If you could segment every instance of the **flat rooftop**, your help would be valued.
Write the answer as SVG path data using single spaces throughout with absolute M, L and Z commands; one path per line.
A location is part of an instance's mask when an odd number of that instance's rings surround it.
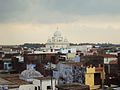
M 87 85 L 85 85 L 77 83 L 73 83 L 71 84 L 67 84 L 59 85 L 55 86 L 60 90 L 90 90 L 89 86 Z

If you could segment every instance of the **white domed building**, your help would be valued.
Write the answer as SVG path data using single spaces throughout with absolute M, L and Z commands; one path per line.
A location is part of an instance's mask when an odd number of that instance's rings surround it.
M 43 77 L 43 75 L 40 75 L 42 74 L 34 69 L 26 69 L 28 70 L 23 70 L 25 71 L 21 72 L 20 77 L 20 79 L 30 82 L 32 82 L 34 78 L 41 77 Z
M 65 38 L 62 36 L 60 31 L 56 31 L 53 36 L 53 37 L 48 39 L 46 45 L 46 47 L 47 51 L 51 50 L 58 51 L 62 48 L 68 48 L 69 47 L 69 43 L 67 39 L 68 38 Z

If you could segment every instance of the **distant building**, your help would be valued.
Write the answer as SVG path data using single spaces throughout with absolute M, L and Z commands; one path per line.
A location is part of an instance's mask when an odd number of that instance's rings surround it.
M 87 56 L 82 56 L 80 60 L 82 62 L 87 66 L 91 65 L 92 64 L 94 66 L 98 66 L 99 64 L 103 65 L 104 63 L 104 57 L 99 55 L 85 55 Z
M 104 64 L 108 64 L 112 61 L 117 61 L 117 57 L 118 56 L 109 54 L 106 54 L 102 55 L 104 58 Z
M 68 48 L 69 47 L 69 43 L 67 39 L 62 36 L 60 31 L 56 31 L 53 36 L 53 37 L 48 39 L 46 45 L 47 52 L 48 51 L 58 51 L 62 48 Z
M 86 52 L 91 50 L 93 46 L 91 45 L 73 45 L 75 46 L 70 46 L 69 48 L 73 54 L 73 51 L 75 54 L 76 51 L 80 51 L 84 53 L 86 53 Z

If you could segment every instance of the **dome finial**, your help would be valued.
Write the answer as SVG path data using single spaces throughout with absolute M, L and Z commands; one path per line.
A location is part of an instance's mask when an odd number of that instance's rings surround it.
M 59 27 L 57 25 L 57 31 L 59 31 Z
M 57 30 L 54 34 L 54 36 L 58 36 L 57 37 L 61 36 L 61 32 L 59 31 L 59 27 L 57 25 Z

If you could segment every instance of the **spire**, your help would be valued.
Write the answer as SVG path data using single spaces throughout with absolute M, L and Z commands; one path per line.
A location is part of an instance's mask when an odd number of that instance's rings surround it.
M 57 32 L 59 28 L 57 25 Z

